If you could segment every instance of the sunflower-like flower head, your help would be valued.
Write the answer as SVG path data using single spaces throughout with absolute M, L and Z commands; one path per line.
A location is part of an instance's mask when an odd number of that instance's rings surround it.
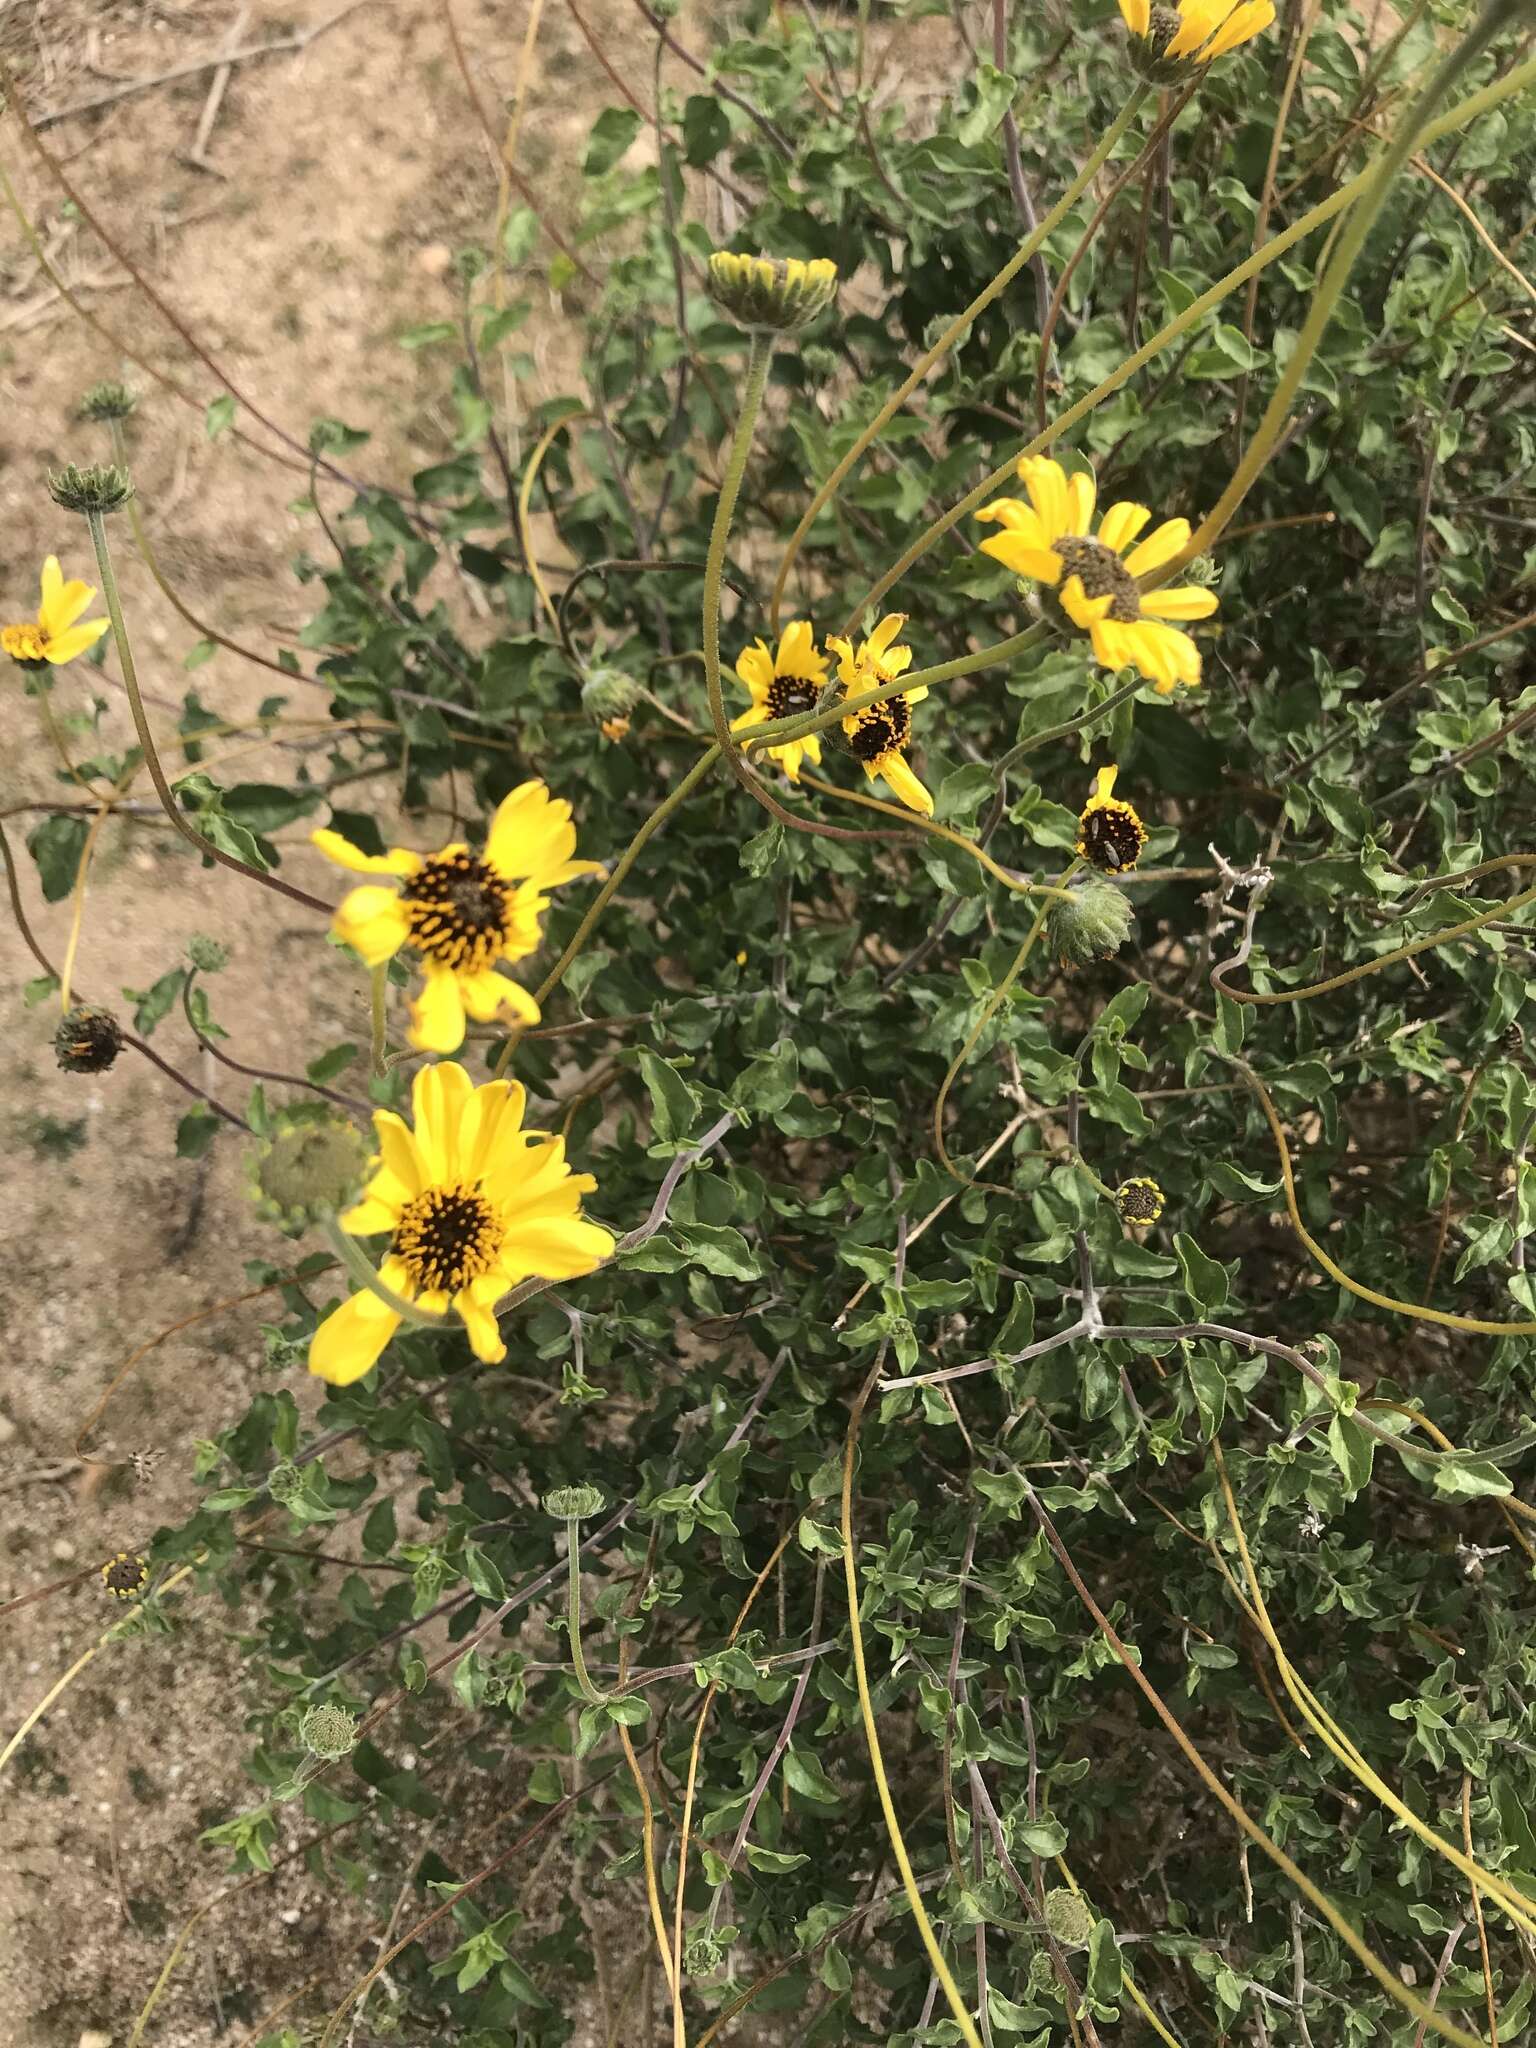
M 1156 1223 L 1162 1214 L 1165 1204 L 1164 1193 L 1155 1179 L 1138 1177 L 1124 1181 L 1115 1191 L 1115 1202 L 1122 1221 L 1133 1228 L 1145 1229 Z
M 441 1054 L 456 1051 L 464 1039 L 466 1016 L 488 1023 L 505 1010 L 521 1025 L 538 1022 L 538 1005 L 518 983 L 497 972 L 498 962 L 524 959 L 540 945 L 540 920 L 554 886 L 600 870 L 597 863 L 573 859 L 575 836 L 569 803 L 553 798 L 540 780 L 514 789 L 499 805 L 480 854 L 457 842 L 430 856 L 397 847 L 378 857 L 365 854 L 334 830 L 316 830 L 311 841 L 327 858 L 354 872 L 395 877 L 405 885 L 398 890 L 375 885 L 353 889 L 337 910 L 332 931 L 371 967 L 380 965 L 405 946 L 420 956 L 426 977 L 422 993 L 411 1005 L 410 1041 L 416 1048 Z
M 148 1582 L 149 1573 L 146 1559 L 141 1555 L 121 1551 L 102 1566 L 100 1574 L 104 1588 L 112 1597 L 126 1601 L 138 1598 Z
M 1063 621 L 1088 634 L 1095 658 L 1110 670 L 1133 667 L 1163 694 L 1200 681 L 1201 659 L 1193 639 L 1169 621 L 1201 619 L 1218 609 L 1214 592 L 1190 584 L 1143 593 L 1137 580 L 1162 568 L 1182 551 L 1192 532 L 1187 519 L 1166 520 L 1143 540 L 1136 539 L 1153 516 L 1147 507 L 1128 501 L 1117 502 L 1102 516 L 1096 537 L 1089 535 L 1097 498 L 1093 478 L 1080 472 L 1070 476 L 1051 457 L 1023 457 L 1018 468 L 1030 501 L 1000 498 L 976 514 L 1004 528 L 981 543 L 982 550 L 1017 574 L 1047 586 Z
M 836 263 L 824 258 L 810 260 L 769 258 L 716 251 L 709 257 L 708 288 L 711 297 L 745 329 L 792 333 L 806 327 L 834 301 L 838 279 Z
M 841 726 L 850 747 L 870 780 L 881 778 L 900 802 L 923 816 L 933 815 L 933 799 L 906 760 L 913 729 L 912 706 L 928 694 L 926 686 L 919 686 L 844 717 Z M 912 665 L 911 647 L 894 644 L 905 623 L 905 614 L 887 614 L 856 650 L 850 640 L 831 636 L 826 644 L 838 658 L 838 672 L 845 699 L 851 699 L 896 680 Z
M 0 648 L 21 667 L 34 670 L 67 664 L 88 650 L 110 629 L 108 619 L 80 620 L 96 596 L 95 588 L 77 579 L 64 580 L 57 556 L 50 555 L 44 561 L 40 581 L 40 604 L 36 620 L 0 628 Z
M 1112 795 L 1119 768 L 1111 765 L 1099 770 L 1089 799 L 1079 817 L 1079 833 L 1075 848 L 1077 855 L 1109 875 L 1125 872 L 1135 867 L 1148 838 L 1147 828 L 1133 806 Z
M 389 1111 L 373 1116 L 382 1161 L 358 1205 L 339 1217 L 341 1230 L 360 1238 L 390 1232 L 392 1242 L 378 1272 L 384 1288 L 434 1314 L 458 1313 L 476 1357 L 493 1364 L 506 1357 L 494 1306 L 514 1285 L 533 1277 L 562 1281 L 589 1273 L 614 1253 L 610 1232 L 580 1217 L 581 1197 L 597 1185 L 592 1177 L 571 1172 L 561 1138 L 522 1129 L 525 1096 L 520 1084 L 496 1080 L 477 1087 L 457 1063 L 439 1063 L 419 1069 L 413 1085 L 413 1128 Z M 309 1370 L 333 1384 L 347 1385 L 369 1373 L 402 1320 L 383 1298 L 367 1289 L 353 1295 L 321 1323 L 310 1344 Z
M 1119 0 L 1120 10 L 1130 35 L 1129 58 L 1138 75 L 1153 86 L 1167 87 L 1199 75 L 1211 61 L 1263 32 L 1275 19 L 1273 0 L 1171 0 Z
M 751 696 L 750 707 L 731 722 L 733 732 L 814 710 L 826 682 L 828 662 L 817 648 L 812 623 L 798 619 L 787 624 L 774 651 L 760 638 L 737 658 L 736 674 Z M 790 781 L 798 781 L 803 759 L 819 766 L 821 758 L 820 735 L 814 734 L 761 749 L 763 755 L 779 762 Z

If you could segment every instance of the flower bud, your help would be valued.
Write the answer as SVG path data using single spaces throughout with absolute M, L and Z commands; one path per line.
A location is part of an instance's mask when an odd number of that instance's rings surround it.
M 133 495 L 133 485 L 126 471 L 114 464 L 83 468 L 68 464 L 62 471 L 48 473 L 48 487 L 55 502 L 63 508 L 83 515 L 108 514 L 117 510 Z
M 322 1703 L 310 1707 L 304 1716 L 300 1729 L 301 1740 L 311 1755 L 331 1762 L 352 1752 L 357 1740 L 357 1725 L 353 1715 L 343 1708 L 330 1703 Z
M 558 1520 L 575 1521 L 592 1518 L 602 1512 L 605 1502 L 602 1492 L 593 1486 L 578 1485 L 556 1489 L 545 1496 L 543 1504 L 545 1513 Z
M 370 1141 L 353 1125 L 321 1104 L 301 1104 L 281 1111 L 270 1136 L 260 1143 L 250 1160 L 250 1183 L 257 1210 L 263 1217 L 293 1235 L 351 1205 L 362 1185 L 371 1159 Z
M 199 934 L 189 938 L 187 950 L 192 966 L 204 973 L 213 973 L 221 970 L 227 963 L 229 956 L 227 947 L 213 938 Z
M 1094 1913 L 1079 1894 L 1066 1887 L 1057 1887 L 1047 1892 L 1044 1902 L 1044 1916 L 1046 1925 L 1054 1939 L 1063 1946 L 1072 1948 L 1085 1946 L 1089 1940 L 1096 1922 Z
M 1123 1182 L 1115 1191 L 1115 1202 L 1122 1221 L 1133 1228 L 1148 1228 L 1160 1218 L 1165 1205 L 1165 1198 L 1159 1184 L 1151 1178 L 1137 1177 Z
M 104 380 L 93 385 L 84 394 L 79 404 L 78 413 L 81 419 L 100 424 L 107 424 L 126 419 L 137 409 L 138 397 L 126 384 L 111 380 Z
M 1080 964 L 1112 957 L 1134 932 L 1135 917 L 1124 894 L 1111 884 L 1096 877 L 1071 890 L 1066 901 L 1052 901 L 1048 922 L 1048 934 L 1058 956 L 1065 964 Z
M 55 1033 L 54 1044 L 58 1066 L 65 1071 L 77 1073 L 96 1073 L 108 1070 L 114 1063 L 124 1043 L 123 1034 L 113 1013 L 97 1006 L 74 1005 L 63 1017 Z
M 126 1601 L 135 1599 L 141 1594 L 149 1578 L 147 1560 L 141 1555 L 121 1551 L 101 1567 L 101 1577 L 105 1590 L 115 1598 Z
M 837 290 L 837 266 L 825 257 L 808 261 L 749 256 L 716 250 L 709 259 L 708 291 L 715 302 L 745 329 L 791 333 L 805 328 L 832 304 Z
M 587 675 L 581 690 L 582 710 L 595 721 L 626 716 L 634 707 L 640 696 L 639 687 L 632 678 L 616 668 L 595 668 Z

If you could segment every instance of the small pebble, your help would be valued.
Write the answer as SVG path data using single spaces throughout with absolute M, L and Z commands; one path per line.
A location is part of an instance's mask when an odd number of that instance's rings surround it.
M 79 2038 L 78 2048 L 113 2048 L 113 2036 L 106 2031 L 94 2028 L 87 2028 Z
M 0 1445 L 12 1440 L 17 1432 L 16 1424 L 8 1417 L 0 1412 Z
M 67 1539 L 62 1537 L 55 1540 L 52 1546 L 51 1553 L 56 1562 L 66 1564 L 72 1562 L 77 1554 L 75 1546 Z

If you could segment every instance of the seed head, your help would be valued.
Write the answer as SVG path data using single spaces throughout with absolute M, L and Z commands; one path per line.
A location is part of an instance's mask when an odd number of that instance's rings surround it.
M 112 1596 L 120 1600 L 129 1601 L 138 1597 L 147 1583 L 149 1575 L 147 1561 L 142 1555 L 122 1551 L 102 1566 L 100 1575 L 105 1589 Z
M 825 258 L 810 260 L 769 258 L 716 251 L 709 259 L 708 289 L 711 297 L 745 329 L 792 333 L 805 328 L 832 304 L 837 290 L 837 265 Z
M 328 1760 L 336 1760 L 350 1753 L 357 1742 L 357 1724 L 353 1716 L 343 1708 L 330 1703 L 321 1703 L 311 1707 L 305 1714 L 300 1729 L 301 1740 L 311 1755 Z
M 353 1125 L 320 1104 L 301 1104 L 281 1111 L 272 1134 L 260 1143 L 250 1161 L 250 1182 L 258 1213 L 293 1235 L 351 1205 L 364 1181 L 371 1158 L 370 1141 Z
M 1165 1205 L 1165 1197 L 1158 1183 L 1150 1178 L 1138 1177 L 1122 1182 L 1115 1192 L 1115 1202 L 1122 1221 L 1134 1228 L 1148 1228 L 1160 1218 Z
M 1044 1903 L 1045 1924 L 1055 1939 L 1064 1947 L 1080 1947 L 1086 1945 L 1096 1923 L 1094 1913 L 1080 1895 L 1065 1887 L 1059 1887 L 1047 1892 Z
M 137 409 L 138 396 L 124 383 L 106 379 L 91 386 L 82 397 L 78 410 L 80 419 L 99 424 L 105 424 L 126 419 Z
M 621 671 L 613 668 L 595 668 L 588 674 L 581 689 L 581 703 L 584 712 L 597 723 L 610 718 L 622 718 L 632 711 L 640 695 L 639 687 L 633 679 Z
M 1094 877 L 1071 891 L 1066 901 L 1052 901 L 1048 922 L 1050 941 L 1063 963 L 1080 964 L 1112 957 L 1134 932 L 1135 919 L 1125 894 L 1112 884 Z
M 133 484 L 127 472 L 115 465 L 81 468 L 71 464 L 58 472 L 48 472 L 48 487 L 55 502 L 63 508 L 83 515 L 108 514 L 117 510 L 133 495 Z
M 55 1033 L 54 1044 L 58 1066 L 65 1071 L 77 1073 L 96 1073 L 105 1071 L 113 1065 L 124 1043 L 122 1031 L 113 1013 L 103 1008 L 77 1004 L 66 1012 Z

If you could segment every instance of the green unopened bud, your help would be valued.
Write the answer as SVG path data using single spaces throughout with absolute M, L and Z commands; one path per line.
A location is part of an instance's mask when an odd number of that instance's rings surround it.
M 1081 1896 L 1068 1888 L 1058 1886 L 1047 1893 L 1044 1902 L 1044 1916 L 1046 1925 L 1053 1937 L 1064 1947 L 1082 1947 L 1089 1941 L 1096 1923 L 1095 1915 Z
M 350 1206 L 361 1189 L 371 1158 L 370 1141 L 353 1125 L 320 1104 L 302 1104 L 281 1111 L 272 1134 L 261 1142 L 250 1161 L 250 1185 L 259 1214 L 294 1235 Z
M 1148 1228 L 1160 1218 L 1165 1205 L 1164 1195 L 1158 1183 L 1152 1178 L 1138 1177 L 1123 1182 L 1115 1191 L 1115 1203 L 1122 1221 L 1134 1228 Z
M 284 1506 L 297 1497 L 304 1489 L 301 1469 L 289 1460 L 281 1460 L 272 1468 L 267 1480 L 267 1489 L 274 1502 Z
M 597 1488 L 585 1485 L 578 1485 L 554 1490 L 544 1497 L 543 1506 L 546 1513 L 557 1520 L 576 1521 L 591 1518 L 601 1513 L 605 1504 L 604 1496 Z
M 228 949 L 219 941 L 204 935 L 194 935 L 188 942 L 187 952 L 192 965 L 201 972 L 212 973 L 219 971 L 226 965 L 229 957 Z
M 62 471 L 48 473 L 48 487 L 55 502 L 63 508 L 83 515 L 108 514 L 117 510 L 133 495 L 133 485 L 126 471 L 114 464 L 83 468 L 68 464 Z
M 126 419 L 137 409 L 138 397 L 125 383 L 105 379 L 93 385 L 83 395 L 78 409 L 80 418 L 94 423 L 105 424 Z
M 1131 936 L 1135 926 L 1134 914 L 1124 893 L 1112 884 L 1095 878 L 1070 891 L 1066 901 L 1056 900 L 1051 905 L 1047 926 L 1050 942 L 1062 962 L 1080 964 L 1112 957 Z
M 357 1739 L 357 1724 L 353 1716 L 345 1709 L 330 1703 L 322 1703 L 311 1707 L 304 1716 L 300 1731 L 301 1740 L 311 1755 L 333 1761 L 345 1756 L 354 1749 Z
M 701 1932 L 689 1939 L 684 1951 L 684 1971 L 691 1978 L 701 1978 L 709 1976 L 719 1969 L 727 1953 L 725 1944 L 707 1933 Z
M 626 716 L 634 707 L 640 696 L 639 686 L 623 672 L 612 668 L 596 668 L 588 674 L 581 691 L 581 703 L 584 712 L 597 723 Z
M 837 267 L 828 259 L 801 260 L 747 256 L 718 250 L 709 257 L 708 289 L 711 297 L 745 329 L 792 333 L 806 327 L 833 303 L 837 288 Z
M 76 1005 L 66 1012 L 55 1032 L 54 1044 L 58 1066 L 63 1070 L 76 1073 L 96 1073 L 105 1071 L 113 1065 L 124 1043 L 122 1031 L 113 1013 L 101 1007 Z

